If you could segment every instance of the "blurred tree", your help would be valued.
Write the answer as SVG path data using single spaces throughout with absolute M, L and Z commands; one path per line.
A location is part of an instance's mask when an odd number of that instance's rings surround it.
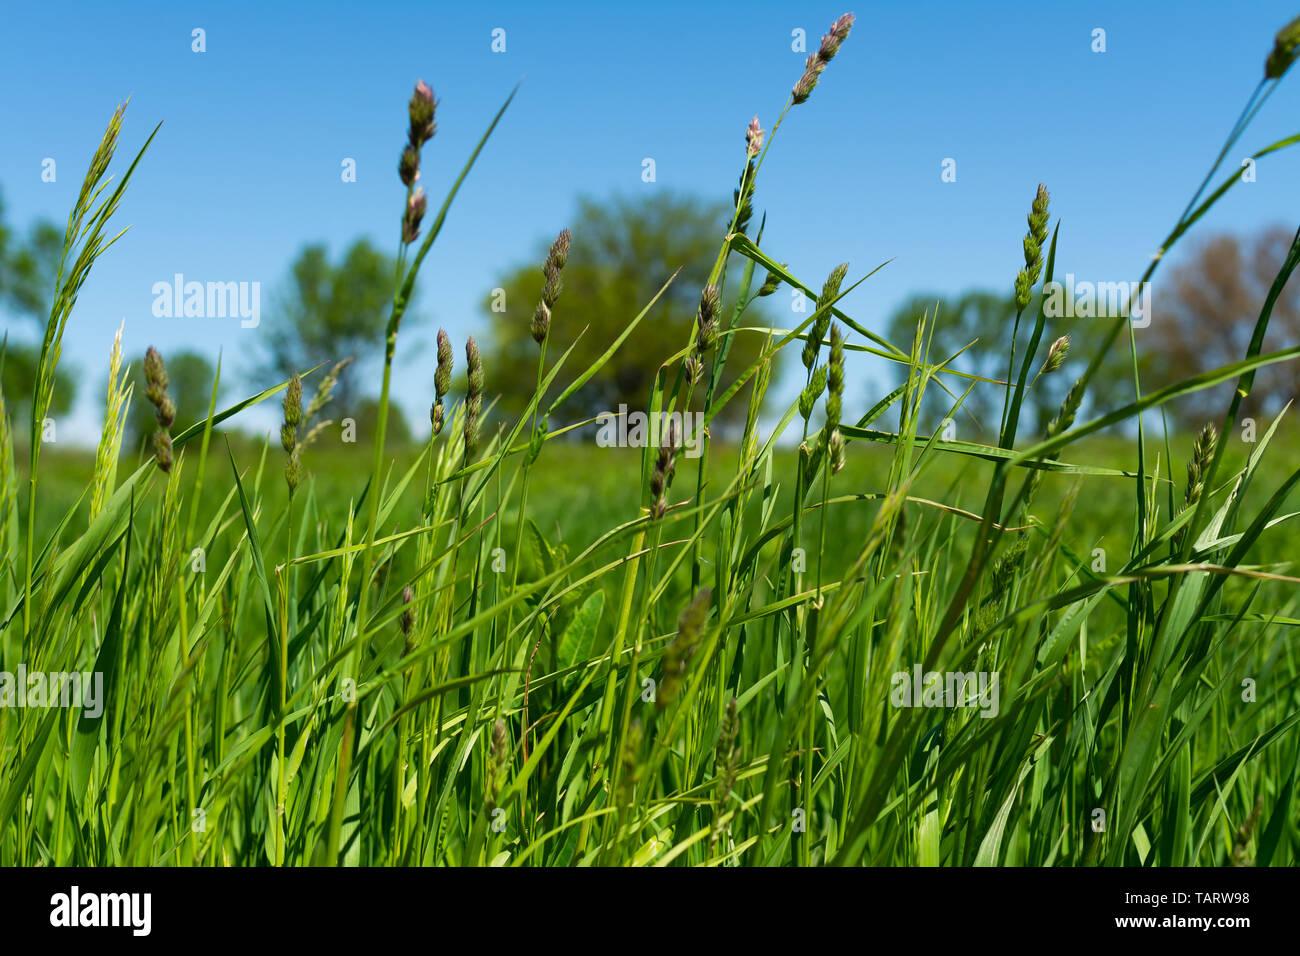
M 587 418 L 625 403 L 632 409 L 645 408 L 659 364 L 684 347 L 731 211 L 727 206 L 670 194 L 644 199 L 616 197 L 605 203 L 580 198 L 572 228 L 573 246 L 563 273 L 563 291 L 554 310 L 548 346 L 548 363 L 579 341 L 560 378 L 572 378 L 591 365 L 649 302 L 676 268 L 683 267 L 680 274 L 607 365 L 564 405 L 560 413 L 567 421 Z M 482 306 L 491 323 L 490 354 L 484 358 L 488 395 L 501 394 L 501 411 L 517 414 L 535 389 L 538 348 L 530 335 L 530 322 L 544 283 L 541 268 L 550 236 L 532 260 L 511 269 L 496 283 L 501 291 L 488 294 Z M 722 389 L 759 356 L 763 340 L 759 335 L 742 333 L 735 338 L 722 381 Z M 755 303 L 740 320 L 744 327 L 770 324 Z M 731 421 L 745 413 L 745 395 L 738 395 L 721 417 Z M 744 261 L 735 256 L 729 266 L 730 291 L 737 287 Z M 727 327 L 735 299 L 723 303 L 719 324 Z M 753 296 L 766 277 L 757 269 L 750 292 Z M 695 400 L 702 403 L 703 385 L 695 390 Z
M 4 395 L 8 413 L 18 435 L 27 436 L 27 424 L 30 420 L 31 400 L 35 390 L 36 364 L 39 353 L 38 346 L 18 345 L 10 340 L 5 347 L 0 385 Z M 56 374 L 56 382 L 51 405 L 51 414 L 58 416 L 70 411 L 75 397 L 75 379 L 61 368 Z
M 43 329 L 49 310 L 62 249 L 63 233 L 49 221 L 39 220 L 30 227 L 24 240 L 5 224 L 3 196 L 0 196 L 0 310 L 31 320 L 37 330 Z M 39 343 L 23 343 L 9 336 L 7 330 L 0 338 L 6 341 L 0 386 L 3 390 L 9 413 L 20 434 L 27 434 L 20 424 L 28 415 L 35 384 L 36 365 L 39 354 Z M 76 392 L 76 379 L 62 368 L 57 372 L 51 411 L 56 415 L 63 414 L 71 408 Z
M 330 412 L 332 401 L 320 417 L 334 422 L 321 438 L 323 442 L 331 435 L 342 436 L 343 418 L 351 418 L 355 425 L 354 437 L 359 445 L 368 448 L 373 441 L 378 419 L 378 399 L 370 397 L 365 397 L 357 400 L 353 410 L 345 415 Z M 412 439 L 411 429 L 401 409 L 394 401 L 389 407 L 385 436 L 387 447 L 398 448 L 411 444 Z
M 49 303 L 57 278 L 57 267 L 62 250 L 63 234 L 50 222 L 41 220 L 29 229 L 25 243 L 18 244 L 5 235 L 2 221 L 0 221 L 0 263 L 4 264 L 0 272 L 0 293 L 6 304 L 16 312 L 42 322 L 48 318 Z
M 319 364 L 354 356 L 356 361 L 343 370 L 333 396 L 336 416 L 356 409 L 370 363 L 382 352 L 382 338 L 392 305 L 396 267 L 395 259 L 380 251 L 363 238 L 353 242 L 336 265 L 330 262 L 325 245 L 315 243 L 304 248 L 291 266 L 288 286 L 277 294 L 272 322 L 264 323 L 266 334 L 259 339 L 262 345 L 261 360 L 254 369 L 255 387 L 259 390 Z M 403 325 L 416 321 L 409 308 Z
M 208 414 L 215 371 L 213 364 L 204 356 L 192 351 L 181 351 L 163 355 L 169 383 L 167 391 L 177 406 L 174 432 L 206 418 Z M 135 449 L 158 428 L 154 408 L 145 398 L 146 386 L 143 367 L 143 355 L 133 361 L 131 367 L 131 381 L 134 385 L 124 448 Z
M 911 296 L 889 319 L 887 338 L 902 349 L 910 348 L 918 320 L 925 314 L 933 331 L 930 360 L 941 362 L 975 340 L 975 344 L 954 360 L 950 367 L 1004 383 L 1007 379 L 1015 314 L 1014 298 L 1009 288 L 1006 294 L 974 289 L 952 298 L 930 293 Z M 1086 367 L 1090 354 L 1107 332 L 1105 319 L 1047 318 L 1035 362 L 1028 381 L 1032 382 L 1053 341 L 1067 334 L 1072 344 L 1064 365 L 1028 391 L 1024 399 L 1018 432 L 1022 440 L 1039 437 L 1055 414 L 1067 390 Z M 1004 385 L 978 382 L 954 418 L 959 438 L 996 443 L 1006 391 Z M 1132 376 L 1123 377 L 1130 361 L 1126 341 L 1117 340 L 1102 371 L 1089 384 L 1087 401 L 1105 408 L 1132 399 Z M 954 399 L 933 383 L 927 388 L 922 429 L 935 428 L 948 413 Z M 1040 299 L 1036 295 L 1021 317 L 1015 375 L 1035 324 Z M 970 381 L 947 375 L 945 382 L 959 397 Z M 896 385 L 905 379 L 907 367 L 891 363 Z M 973 435 L 966 430 L 975 425 L 971 416 L 978 422 L 979 432 Z
M 1288 227 L 1274 226 L 1246 238 L 1221 233 L 1204 240 L 1172 270 L 1168 281 L 1156 285 L 1150 345 L 1149 375 L 1144 376 L 1144 388 L 1150 390 L 1244 358 L 1262 306 L 1295 235 Z M 1278 363 L 1259 369 L 1243 415 L 1274 416 L 1286 402 L 1300 395 L 1300 365 L 1293 361 Z M 1273 309 L 1263 348 L 1266 352 L 1295 345 L 1300 339 L 1300 281 L 1292 275 Z M 1208 421 L 1217 422 L 1225 412 L 1236 380 L 1180 399 L 1171 409 L 1186 426 L 1198 428 Z

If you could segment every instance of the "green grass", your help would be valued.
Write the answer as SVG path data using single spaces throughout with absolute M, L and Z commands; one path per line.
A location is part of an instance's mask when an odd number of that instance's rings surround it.
M 329 428 L 310 443 L 287 398 L 285 449 L 223 432 L 221 424 L 249 405 L 297 390 L 296 379 L 162 432 L 159 460 L 116 455 L 127 397 L 116 385 L 98 455 L 46 449 L 38 441 L 65 323 L 128 177 L 97 207 L 120 116 L 116 118 L 72 216 L 26 441 L 0 412 L 0 649 L 6 671 L 98 671 L 106 678 L 106 710 L 0 708 L 0 863 L 30 865 L 860 865 L 1295 865 L 1300 853 L 1295 809 L 1300 685 L 1291 493 L 1300 476 L 1286 416 L 1243 443 L 1239 429 L 1253 369 L 1300 353 L 1260 354 L 1272 297 L 1240 362 L 1148 394 L 1136 379 L 1130 405 L 1078 415 L 1101 355 L 1074 384 L 1043 374 L 1042 315 L 1023 314 L 1006 382 L 973 382 L 958 357 L 929 354 L 930 316 L 919 316 L 913 343 L 889 343 L 837 305 L 854 281 L 838 270 L 823 284 L 780 267 L 780 241 L 746 236 L 764 159 L 792 105 L 745 162 L 733 223 L 721 242 L 710 285 L 735 291 L 737 311 L 719 317 L 703 294 L 699 329 L 661 364 L 647 409 L 749 409 L 740 440 L 710 442 L 698 460 L 665 448 L 598 449 L 591 423 L 566 434 L 547 412 L 604 367 L 610 353 L 585 370 L 539 347 L 538 392 L 518 419 L 467 417 L 478 396 L 446 395 L 445 427 L 419 447 L 389 447 L 383 434 L 403 310 L 457 188 L 418 243 L 402 241 L 376 433 L 344 446 Z M 997 389 L 1005 398 L 997 443 L 943 441 L 919 421 L 924 395 L 946 394 L 955 410 L 967 388 Z M 997 709 L 898 706 L 894 675 L 915 669 L 997 675 Z M 1212 444 L 1164 431 L 1162 413 L 1186 394 L 1224 382 L 1238 385 Z M 840 394 L 841 329 L 849 350 L 868 349 L 897 363 L 907 382 L 857 408 Z M 743 311 L 769 275 L 817 300 L 797 330 L 748 329 Z M 1031 218 L 1022 286 L 1058 272 L 1044 193 Z M 789 409 L 766 400 L 767 370 L 787 353 L 803 359 L 808 387 Z M 734 335 L 762 335 L 765 353 L 733 391 L 716 387 Z M 1044 435 L 1026 433 L 1018 414 L 1028 387 L 1060 395 L 1062 410 Z M 1237 180 L 1230 172 L 1208 199 L 1194 198 L 1164 244 L 1168 250 Z M 1107 347 L 1136 349 L 1116 320 Z M 1279 79 L 1270 75 L 1242 115 L 1247 119 Z M 550 294 L 551 322 L 564 322 L 564 299 Z M 1300 262 L 1297 240 L 1274 289 Z M 310 391 L 327 373 L 303 370 Z

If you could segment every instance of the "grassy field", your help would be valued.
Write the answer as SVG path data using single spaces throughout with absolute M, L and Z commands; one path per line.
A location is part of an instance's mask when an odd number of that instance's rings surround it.
M 659 366 L 647 411 L 741 409 L 738 440 L 692 447 L 678 429 L 652 427 L 642 447 L 600 448 L 591 423 L 567 432 L 549 413 L 603 368 L 622 340 L 587 369 L 547 351 L 550 323 L 563 321 L 567 230 L 552 245 L 532 333 L 538 345 L 538 389 L 518 420 L 492 417 L 492 358 L 441 336 L 429 397 L 435 434 L 414 448 L 385 442 L 391 371 L 406 303 L 460 181 L 431 219 L 414 174 L 434 125 L 432 93 L 416 86 L 403 165 L 403 230 L 376 430 L 345 444 L 328 418 L 329 363 L 192 423 L 176 422 L 162 355 L 128 374 L 112 356 L 103 440 L 93 456 L 39 441 L 66 322 L 86 274 L 115 234 L 108 225 L 135 167 L 109 182 L 121 113 L 110 126 L 71 218 L 29 424 L 0 417 L 0 647 L 6 672 L 101 675 L 101 699 L 0 707 L 0 863 L 28 865 L 1296 865 L 1300 674 L 1291 492 L 1300 477 L 1289 411 L 1242 438 L 1253 370 L 1300 354 L 1260 351 L 1274 299 L 1300 261 L 1298 237 L 1239 361 L 1150 393 L 1136 380 L 1129 404 L 1080 414 L 1101 355 L 1073 382 L 1058 372 L 1065 341 L 1042 342 L 1043 314 L 1024 310 L 1003 382 L 972 382 L 959 356 L 931 355 L 927 314 L 909 343 L 890 343 L 837 305 L 854 283 L 841 266 L 824 280 L 793 276 L 748 233 L 763 160 L 787 112 L 806 100 L 853 28 L 848 15 L 831 26 L 771 131 L 751 127 L 734 210 L 689 338 Z M 969 442 L 921 427 L 922 398 L 942 393 L 956 412 L 968 387 L 996 388 L 1005 398 L 995 441 Z M 1023 309 L 1057 270 L 1049 197 L 1041 185 L 1031 201 L 1016 294 Z M 845 354 L 857 349 L 895 361 L 906 381 L 860 408 L 846 407 Z M 1165 434 L 1161 414 L 1193 391 L 1236 383 L 1221 418 L 1198 435 Z M 815 304 L 797 329 L 748 329 L 746 306 L 780 285 L 803 289 Z M 280 441 L 226 435 L 221 424 L 261 401 L 282 403 Z M 127 402 L 151 402 L 160 426 L 145 457 L 119 451 Z M 733 338 L 762 335 L 765 349 L 732 391 L 717 388 Z M 1300 48 L 1300 21 L 1283 32 L 1244 118 L 1278 81 Z M 765 395 L 775 361 L 800 362 L 806 387 L 787 409 Z M 1231 168 L 1172 225 L 1167 250 L 1238 180 Z M 1031 387 L 1059 397 L 1059 412 L 1042 434 L 1022 426 L 1021 407 Z M 1136 349 L 1122 317 L 1112 322 L 1106 348 Z M 464 395 L 449 384 L 466 368 Z

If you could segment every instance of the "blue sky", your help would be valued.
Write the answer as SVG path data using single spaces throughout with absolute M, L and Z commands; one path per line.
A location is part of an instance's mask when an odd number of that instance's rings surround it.
M 229 319 L 154 318 L 152 286 L 178 272 L 197 281 L 260 281 L 264 311 L 304 242 L 324 240 L 335 254 L 360 234 L 392 250 L 403 189 L 394 171 L 411 85 L 423 76 L 439 96 L 438 135 L 425 151 L 422 180 L 436 205 L 503 98 L 522 76 L 521 92 L 469 178 L 421 275 L 421 325 L 403 329 L 394 394 L 418 427 L 430 402 L 433 333 L 442 324 L 457 342 L 485 326 L 479 303 L 506 267 L 531 259 L 572 216 L 575 196 L 674 190 L 730 200 L 746 123 L 756 113 L 768 128 L 802 70 L 804 54 L 791 51 L 791 30 L 804 28 L 810 48 L 844 8 L 858 14 L 853 33 L 808 102 L 792 111 L 764 165 L 756 206 L 769 217 L 764 246 L 812 286 L 845 259 L 852 279 L 894 256 L 897 260 L 846 299 L 847 312 L 879 329 L 894 306 L 914 290 L 954 294 L 974 286 L 1008 289 L 1020 262 L 1025 214 L 1038 181 L 1047 183 L 1061 227 L 1060 270 L 1109 280 L 1136 279 L 1195 187 L 1261 74 L 1275 31 L 1297 12 L 1289 3 L 971 2 L 714 4 L 696 3 L 431 3 L 12 4 L 0 36 L 0 179 L 11 225 L 24 227 L 38 215 L 64 222 L 102 128 L 119 100 L 132 97 L 118 155 L 134 152 L 156 122 L 165 121 L 119 213 L 132 230 L 96 267 L 71 320 L 63 360 L 82 373 L 77 412 L 59 435 L 92 442 L 98 432 L 107 355 L 123 318 L 127 353 L 195 347 L 244 369 L 258 332 Z M 1300 218 L 1300 153 L 1284 153 L 1260 163 L 1257 182 L 1237 187 L 1198 231 L 1245 230 Z M 1300 79 L 1281 85 L 1231 161 L 1300 129 Z M 853 401 L 866 401 L 884 382 L 882 369 L 862 363 Z M 14 338 L 32 339 L 37 329 L 4 316 Z M 342 159 L 356 159 L 357 182 L 341 182 Z M 206 30 L 206 53 L 191 52 L 191 30 Z M 656 183 L 640 180 L 644 157 L 656 159 Z M 956 159 L 957 182 L 941 182 L 941 162 Z M 57 182 L 40 181 L 45 157 L 57 161 Z M 1091 52 L 1093 28 L 1106 30 L 1106 53 Z M 491 52 L 493 28 L 506 30 L 506 52 Z

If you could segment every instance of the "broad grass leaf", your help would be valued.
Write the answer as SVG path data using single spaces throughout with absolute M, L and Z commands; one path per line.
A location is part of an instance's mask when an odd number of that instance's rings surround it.
M 603 610 L 604 592 L 599 589 L 590 594 L 575 613 L 572 619 L 560 638 L 558 648 L 558 659 L 562 667 L 569 667 L 589 659 Z

